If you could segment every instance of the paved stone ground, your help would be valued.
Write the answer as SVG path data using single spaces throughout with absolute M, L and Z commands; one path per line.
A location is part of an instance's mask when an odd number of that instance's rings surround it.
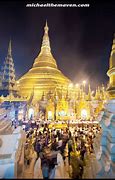
M 36 158 L 33 158 L 30 163 L 30 165 L 24 165 L 24 173 L 19 175 L 18 176 L 19 179 L 25 179 L 30 178 L 34 178 L 33 175 L 34 170 L 34 166 Z
M 25 179 L 29 178 L 34 179 L 34 168 L 37 157 L 37 154 L 35 153 L 33 153 L 31 158 L 32 158 L 29 165 L 25 164 L 24 167 L 24 173 L 23 174 L 19 174 L 18 177 L 20 179 Z M 72 179 L 68 177 L 70 176 L 69 175 L 70 167 L 68 163 L 68 158 L 67 156 L 64 164 L 65 168 L 64 167 L 65 170 L 64 175 L 65 173 L 65 178 L 64 179 L 66 179 L 67 178 L 68 179 Z
M 32 159 L 31 163 L 30 163 L 30 165 L 26 165 L 24 166 L 24 173 L 19 175 L 18 175 L 18 179 L 27 179 L 28 178 L 28 179 L 34 179 L 34 164 L 35 164 L 35 158 Z M 69 176 L 67 171 L 67 169 L 69 169 L 69 167 L 67 168 L 67 165 L 65 169 L 65 179 L 71 179 L 71 178 L 69 178 Z M 66 168 L 67 168 L 67 169 Z

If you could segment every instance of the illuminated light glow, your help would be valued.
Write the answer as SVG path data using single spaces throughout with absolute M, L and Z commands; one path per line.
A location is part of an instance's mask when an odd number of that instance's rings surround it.
M 78 82 L 75 86 L 78 88 L 79 86 Z
M 72 88 L 73 87 L 73 83 L 70 83 L 69 86 L 69 88 Z
M 82 109 L 81 112 L 81 117 L 83 118 L 87 118 L 87 110 L 86 109 Z
M 52 115 L 52 111 L 48 111 L 48 119 L 52 119 L 53 118 Z
M 91 92 L 93 96 L 94 92 L 94 91 Z
M 71 116 L 74 116 L 74 113 L 72 111 Z
M 60 116 L 65 116 L 66 114 L 66 113 L 63 109 L 60 113 Z
M 18 118 L 19 119 L 23 119 L 23 115 L 24 111 L 22 108 L 20 111 L 19 109 Z
M 21 114 L 23 114 L 24 110 L 22 109 L 18 112 Z
M 25 129 L 26 125 L 22 125 L 22 128 Z
M 34 112 L 33 108 L 29 108 L 29 112 L 28 113 L 29 119 L 33 117 L 34 116 Z
M 83 82 L 84 86 L 86 83 L 85 79 Z

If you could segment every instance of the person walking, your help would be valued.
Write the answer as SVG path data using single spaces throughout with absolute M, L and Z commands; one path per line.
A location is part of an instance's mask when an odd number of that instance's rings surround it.
M 69 166 L 70 164 L 70 154 L 73 150 L 72 145 L 73 147 L 73 143 L 71 137 L 68 141 L 68 156 Z
M 37 157 L 39 157 L 39 154 L 41 150 L 41 147 L 40 140 L 36 140 L 34 145 L 34 149 L 37 153 Z

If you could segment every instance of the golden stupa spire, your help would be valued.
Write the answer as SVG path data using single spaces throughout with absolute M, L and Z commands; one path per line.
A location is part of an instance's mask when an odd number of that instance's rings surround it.
M 99 96 L 101 96 L 100 91 L 100 87 L 98 86 L 96 90 L 96 95 L 95 96 L 97 100 L 100 100 L 101 97 Z
M 47 22 L 47 20 L 44 28 L 44 32 L 41 48 L 41 50 L 34 62 L 33 67 L 41 67 L 39 66 L 44 67 L 50 67 L 57 68 L 57 65 L 55 60 L 51 52 L 50 42 L 49 39 L 48 30 L 49 30 Z
M 91 90 L 90 85 L 89 83 L 88 93 L 87 100 L 90 100 L 88 101 L 92 100 Z
M 11 47 L 11 40 L 10 38 L 8 49 L 8 55 L 11 55 L 11 50 L 12 52 Z
M 44 29 L 46 34 L 48 34 L 48 30 L 49 30 L 47 22 L 47 18 L 46 21 L 46 23 Z
M 48 33 L 49 28 L 47 23 L 47 19 L 46 22 L 44 29 L 44 34 L 42 42 L 41 51 L 42 52 L 46 51 L 44 52 L 49 53 L 50 53 L 51 49 L 50 47 L 50 43 Z
M 105 92 L 104 85 L 102 83 L 101 92 L 101 99 L 104 100 L 105 100 Z
M 112 48 L 110 56 L 109 65 L 109 71 L 108 69 L 107 74 L 109 77 L 109 86 L 107 90 L 109 94 L 110 98 L 111 99 L 115 99 L 115 34 L 114 32 L 114 37 L 113 41 Z
M 32 103 L 34 96 L 34 87 L 33 85 L 31 92 L 31 93 L 28 100 L 28 105 L 32 104 Z
M 61 86 L 63 85 L 65 89 L 71 82 L 68 78 L 64 76 L 62 72 L 58 69 L 56 61 L 53 56 L 51 51 L 49 38 L 48 33 L 49 28 L 48 27 L 47 20 L 45 24 L 43 38 L 40 52 L 37 56 L 31 69 L 24 75 L 19 79 L 19 84 L 18 86 L 20 90 L 20 94 L 23 96 L 30 96 L 32 91 L 32 87 L 35 86 L 35 92 L 34 99 L 40 100 L 44 91 L 46 95 L 50 96 L 49 91 L 53 91 L 54 93 L 54 89 L 58 86 L 60 87 L 56 90 L 59 91 L 61 91 Z M 51 97 L 47 97 L 49 98 Z
M 44 100 L 42 101 L 46 100 L 46 96 L 44 90 L 42 96 L 41 100 Z
M 98 93 L 97 88 L 96 86 L 95 98 L 95 100 L 98 100 Z
M 114 61 L 113 58 L 114 60 L 115 47 L 115 34 L 114 32 L 113 45 L 112 43 L 112 48 L 110 56 L 110 61 L 109 66 L 110 68 L 109 69 L 113 68 L 115 65 Z

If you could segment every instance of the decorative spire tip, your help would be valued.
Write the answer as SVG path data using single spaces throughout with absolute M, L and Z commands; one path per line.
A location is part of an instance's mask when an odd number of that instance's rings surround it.
M 11 55 L 11 50 L 12 52 L 11 47 L 11 37 L 10 39 L 8 49 L 8 54 Z
M 48 34 L 48 30 L 49 30 L 47 22 L 47 20 L 46 18 L 46 23 L 44 28 L 45 34 Z
M 46 18 L 46 22 L 45 27 L 48 27 L 47 20 Z

